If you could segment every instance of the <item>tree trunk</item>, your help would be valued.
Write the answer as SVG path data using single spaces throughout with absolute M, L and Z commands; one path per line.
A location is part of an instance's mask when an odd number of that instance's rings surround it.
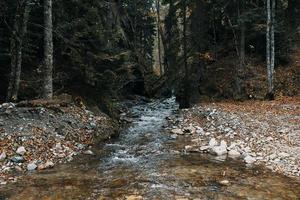
M 245 0 L 241 0 L 241 5 L 240 22 L 240 29 L 241 33 L 240 40 L 240 71 L 241 69 L 243 74 L 245 70 L 245 38 L 246 28 L 245 23 L 243 17 L 243 15 L 245 11 Z
M 239 84 L 238 89 L 239 96 L 241 97 L 244 95 L 245 91 L 244 81 L 245 77 L 244 78 L 245 74 L 245 40 L 246 28 L 243 15 L 245 11 L 245 0 L 241 0 L 240 3 L 239 15 L 240 33 L 240 61 L 238 73 Z
M 44 27 L 45 25 L 44 32 L 44 63 L 43 82 L 42 97 L 46 99 L 51 99 L 53 96 L 53 36 L 52 32 L 53 27 L 52 22 L 52 0 L 44 0 Z
M 157 18 L 157 31 L 158 47 L 158 55 L 159 63 L 160 71 L 160 75 L 161 77 L 164 73 L 162 62 L 161 49 L 161 37 L 160 20 L 160 0 L 156 0 L 156 4 Z
M 274 78 L 275 60 L 275 16 L 276 0 L 272 0 L 272 14 L 271 31 L 271 72 L 270 70 L 271 76 L 271 85 L 269 93 L 273 95 L 271 96 L 274 96 Z
M 187 60 L 187 25 L 186 8 L 187 10 L 186 0 L 184 0 L 183 3 L 183 43 L 184 69 L 185 72 L 184 77 L 183 90 L 184 90 L 183 94 L 182 101 L 180 104 L 180 107 L 183 108 L 189 108 L 190 106 L 190 93 L 189 72 Z
M 275 0 L 267 0 L 267 23 L 266 42 L 266 60 L 267 64 L 268 80 L 268 92 L 266 96 L 267 99 L 272 100 L 274 99 L 274 75 L 275 55 L 275 39 L 274 34 L 275 30 L 274 26 L 275 20 Z
M 20 18 L 19 20 L 17 15 L 16 18 L 14 25 L 13 35 L 11 41 L 11 70 L 9 84 L 7 97 L 7 101 L 16 101 L 18 98 L 18 94 L 20 81 L 21 73 L 22 61 L 22 57 L 23 41 L 27 31 L 27 27 L 30 11 L 30 2 L 25 0 L 24 5 L 24 9 L 23 14 L 21 19 Z M 18 21 L 22 19 L 21 23 Z
M 214 46 L 214 59 L 216 60 L 218 59 L 217 48 L 217 36 L 216 27 L 215 12 L 215 6 L 213 6 L 213 21 L 212 19 L 213 23 L 212 21 L 213 25 L 213 30 Z M 215 5 L 215 2 L 214 3 Z

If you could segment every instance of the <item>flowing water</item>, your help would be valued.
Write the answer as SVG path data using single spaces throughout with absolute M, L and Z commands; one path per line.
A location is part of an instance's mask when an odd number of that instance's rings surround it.
M 213 200 L 242 199 L 254 200 L 259 199 L 272 199 L 300 200 L 300 180 L 289 178 L 269 172 L 258 167 L 247 167 L 241 161 L 225 160 L 199 154 L 187 154 L 181 150 L 188 144 L 188 138 L 185 137 L 174 139 L 163 128 L 167 123 L 166 117 L 175 114 L 178 109 L 175 100 L 171 98 L 166 100 L 140 104 L 131 108 L 131 115 L 134 119 L 131 125 L 122 129 L 119 139 L 95 148 L 96 156 L 80 156 L 74 162 L 56 167 L 52 169 L 27 175 L 16 183 L 0 189 L 0 199 L 35 199 L 40 200 L 73 199 L 127 199 L 131 200 L 146 199 L 176 199 L 180 200 L 189 199 Z

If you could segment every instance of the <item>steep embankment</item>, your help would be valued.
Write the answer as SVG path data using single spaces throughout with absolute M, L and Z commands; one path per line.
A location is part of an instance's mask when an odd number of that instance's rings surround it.
M 102 113 L 96 115 L 85 109 L 83 105 L 77 107 L 70 97 L 62 100 L 58 99 L 51 101 L 38 100 L 26 102 L 22 102 L 18 104 L 8 103 L 0 105 L 0 184 L 5 184 L 10 174 L 18 173 L 37 169 L 41 170 L 46 168 L 53 167 L 56 163 L 67 162 L 72 160 L 74 156 L 81 153 L 92 154 L 91 150 L 86 150 L 89 146 L 109 138 L 113 135 L 117 133 L 116 123 L 106 115 Z

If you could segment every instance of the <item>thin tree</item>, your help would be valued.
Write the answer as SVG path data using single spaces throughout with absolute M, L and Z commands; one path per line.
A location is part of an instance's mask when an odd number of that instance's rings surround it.
M 20 6 L 18 10 L 17 8 L 16 15 L 13 30 L 10 44 L 11 64 L 11 71 L 9 79 L 9 83 L 7 97 L 7 101 L 15 101 L 18 99 L 18 95 L 20 82 L 22 64 L 23 44 L 24 38 L 27 32 L 27 27 L 30 11 L 31 10 L 30 5 L 30 1 L 28 0 L 24 0 L 26 1 L 20 2 Z
M 276 8 L 275 0 L 267 0 L 266 4 L 267 6 L 267 22 L 266 41 L 266 60 L 267 64 L 268 82 L 268 92 L 266 96 L 267 99 L 272 100 L 274 99 L 274 76 L 275 56 L 275 6 Z
M 44 32 L 44 59 L 43 76 L 43 80 L 42 97 L 46 99 L 51 99 L 53 96 L 53 35 L 52 30 L 53 32 L 52 15 L 52 0 L 44 0 L 44 27 L 45 25 Z
M 236 46 L 236 50 L 240 52 L 236 54 L 239 56 L 239 66 L 237 70 L 236 78 L 236 82 L 237 92 L 240 98 L 245 94 L 244 78 L 245 74 L 245 49 L 246 29 L 244 13 L 245 11 L 245 0 L 239 0 L 238 3 L 237 8 L 238 6 L 238 23 L 240 31 L 240 44 L 239 48 Z M 233 30 L 234 36 L 236 41 L 235 44 L 237 45 L 238 44 L 234 29 Z
M 162 76 L 164 72 L 162 64 L 161 46 L 161 32 L 160 23 L 161 25 L 160 16 L 160 0 L 156 0 L 156 4 L 157 18 L 157 31 L 158 47 L 158 55 L 159 63 L 160 71 L 160 75 Z

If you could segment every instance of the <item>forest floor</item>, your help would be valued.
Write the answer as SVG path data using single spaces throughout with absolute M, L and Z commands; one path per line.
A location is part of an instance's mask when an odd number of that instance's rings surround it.
M 76 103 L 69 103 L 65 105 L 57 105 L 53 104 L 47 105 L 42 104 L 22 106 L 11 103 L 0 104 L 0 185 L 4 185 L 8 182 L 13 182 L 17 181 L 17 175 L 21 175 L 26 171 L 41 170 L 52 167 L 58 163 L 64 163 L 73 160 L 73 157 L 81 153 L 86 154 L 94 154 L 89 148 L 94 144 L 109 138 L 117 132 L 116 125 L 114 121 L 105 114 L 96 115 L 82 107 L 74 105 Z
M 300 97 L 283 97 L 274 101 L 257 101 L 235 102 L 230 101 L 226 102 L 206 103 L 199 104 L 190 109 L 181 111 L 179 118 L 169 118 L 172 127 L 170 130 L 174 137 L 192 137 L 190 145 L 185 146 L 185 151 L 192 152 L 210 153 L 225 159 L 228 157 L 243 159 L 245 163 L 250 165 L 255 164 L 265 166 L 273 171 L 282 173 L 288 176 L 300 176 Z

